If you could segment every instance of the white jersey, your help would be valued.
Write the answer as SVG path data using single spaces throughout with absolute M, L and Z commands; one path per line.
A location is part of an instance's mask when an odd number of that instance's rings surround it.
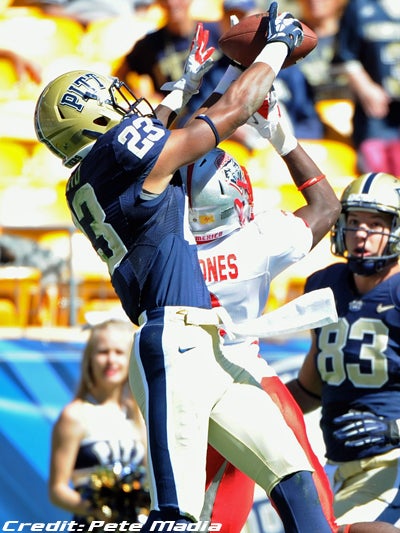
M 225 307 L 235 323 L 239 323 L 247 319 L 256 318 L 262 314 L 267 300 L 271 280 L 286 268 L 302 259 L 310 251 L 312 244 L 312 231 L 302 219 L 289 212 L 274 210 L 257 214 L 254 220 L 225 237 L 211 242 L 198 245 L 198 254 L 201 267 L 207 286 L 213 297 L 213 304 Z

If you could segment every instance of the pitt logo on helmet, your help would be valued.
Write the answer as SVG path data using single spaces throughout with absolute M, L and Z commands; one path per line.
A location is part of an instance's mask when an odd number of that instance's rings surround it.
M 70 106 L 80 112 L 84 109 L 84 101 L 90 99 L 98 99 L 99 94 L 98 89 L 103 90 L 107 88 L 105 86 L 101 81 L 94 73 L 87 73 L 74 80 L 65 93 L 61 96 L 60 105 Z

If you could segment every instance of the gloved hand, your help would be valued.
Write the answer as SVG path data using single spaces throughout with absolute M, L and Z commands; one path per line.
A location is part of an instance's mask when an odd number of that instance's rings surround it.
M 210 70 L 213 64 L 212 54 L 215 50 L 214 46 L 207 48 L 209 35 L 209 31 L 205 30 L 202 23 L 198 23 L 194 37 L 192 41 L 189 54 L 185 63 L 183 76 L 179 80 L 164 83 L 161 87 L 162 90 L 169 91 L 176 89 L 181 90 L 189 97 L 197 93 L 201 85 L 202 79 L 206 72 Z
M 292 131 L 292 127 L 281 113 L 277 96 L 273 87 L 272 87 L 262 105 L 246 122 L 255 129 L 264 138 L 268 139 L 279 155 L 284 156 L 296 148 L 298 142 Z
M 392 444 L 396 445 L 400 443 L 400 439 L 399 426 L 396 420 L 385 419 L 370 412 L 365 412 L 351 411 L 341 416 L 337 417 L 332 421 L 338 429 L 333 432 L 334 437 L 343 443 L 347 447 L 352 448 L 367 447 L 376 444 Z
M 277 12 L 278 6 L 277 2 L 272 2 L 269 8 L 269 22 L 268 35 L 266 44 L 274 42 L 282 42 L 286 44 L 288 48 L 288 56 L 293 50 L 293 49 L 301 44 L 303 40 L 303 32 L 301 23 L 288 12 L 284 12 L 278 16 Z
M 276 93 L 273 87 L 272 87 L 262 105 L 257 112 L 250 116 L 246 123 L 255 129 L 264 138 L 271 140 L 271 139 L 276 131 L 281 115 L 278 101 Z

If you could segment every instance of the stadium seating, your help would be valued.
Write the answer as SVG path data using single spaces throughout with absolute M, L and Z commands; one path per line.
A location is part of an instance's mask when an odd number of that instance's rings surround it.
M 40 271 L 34 268 L 19 266 L 2 266 L 0 269 L 0 322 L 2 326 L 23 327 L 34 324 L 36 321 L 35 316 L 38 311 L 39 297 L 39 293 Z
M 316 102 L 315 107 L 318 114 L 322 122 L 325 126 L 327 130 L 327 134 L 331 138 L 343 141 L 351 144 L 352 126 L 352 120 L 354 112 L 354 102 L 349 99 L 328 99 L 326 100 L 321 100 Z

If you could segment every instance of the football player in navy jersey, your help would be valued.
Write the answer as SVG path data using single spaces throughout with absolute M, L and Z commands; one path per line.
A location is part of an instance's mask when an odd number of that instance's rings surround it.
M 334 465 L 335 514 L 339 523 L 351 523 L 360 520 L 372 521 L 379 520 L 400 526 L 400 481 L 400 272 L 398 260 L 400 253 L 400 181 L 391 175 L 383 173 L 368 173 L 357 178 L 344 190 L 341 201 L 342 212 L 332 232 L 333 253 L 346 259 L 315 273 L 308 278 L 305 291 L 323 287 L 331 287 L 335 295 L 339 318 L 339 322 L 315 330 L 312 335 L 312 344 L 296 380 L 289 382 L 288 386 L 305 413 L 322 406 L 321 426 L 325 443 L 328 463 Z
M 149 518 L 141 531 L 157 531 L 157 521 L 172 521 L 182 528 L 199 519 L 204 497 L 207 438 L 230 460 L 234 461 L 268 493 L 272 490 L 281 471 L 305 472 L 291 481 L 303 495 L 302 532 L 308 532 L 310 524 L 320 533 L 331 532 L 311 480 L 312 467 L 301 447 L 292 447 L 291 455 L 272 465 L 268 464 L 269 447 L 263 427 L 264 413 L 270 410 L 270 400 L 258 386 L 243 386 L 243 369 L 230 363 L 224 356 L 220 328 L 227 315 L 213 309 L 198 261 L 194 238 L 189 229 L 185 190 L 178 170 L 208 152 L 245 122 L 262 104 L 287 55 L 302 41 L 301 24 L 288 13 L 277 14 L 278 5 L 274 1 L 269 8 L 269 28 L 265 46 L 246 72 L 232 66 L 218 83 L 222 98 L 203 114 L 199 114 L 186 128 L 166 130 L 171 114 L 178 112 L 197 89 L 211 54 L 207 46 L 207 33 L 198 30 L 184 76 L 154 113 L 143 100 L 138 99 L 117 79 L 86 71 L 69 72 L 49 83 L 40 96 L 35 111 L 35 127 L 38 138 L 70 168 L 76 167 L 68 181 L 66 195 L 74 222 L 88 238 L 99 255 L 107 264 L 113 285 L 129 318 L 138 326 L 130 366 L 131 386 L 145 419 L 148 435 L 148 462 L 152 507 Z M 259 406 L 256 414 L 248 418 L 222 416 L 224 404 L 248 406 L 247 412 L 253 411 L 254 401 Z M 291 505 L 284 490 L 280 495 L 282 505 Z

